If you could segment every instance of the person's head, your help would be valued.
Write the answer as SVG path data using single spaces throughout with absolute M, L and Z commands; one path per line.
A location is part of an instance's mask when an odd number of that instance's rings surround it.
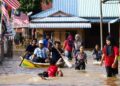
M 82 45 L 80 48 L 80 52 L 83 53 L 84 51 L 84 47 Z
M 77 34 L 76 33 L 75 38 L 76 41 L 81 40 L 80 36 L 81 35 Z
M 70 34 L 67 38 L 67 40 L 72 41 L 73 40 L 73 36 Z
M 56 63 L 54 60 L 50 59 L 50 65 L 55 65 Z
M 99 45 L 97 43 L 95 46 L 96 51 L 97 50 L 99 49 Z
M 37 44 L 37 40 L 35 39 L 33 39 L 31 44 L 34 46 Z
M 109 34 L 106 38 L 106 44 L 108 45 L 112 45 L 112 38 Z
M 54 43 L 56 48 L 60 48 L 61 44 L 60 41 L 55 41 L 55 43 Z
M 39 40 L 38 44 L 39 42 L 39 47 L 42 48 L 43 48 L 43 40 Z
M 46 39 L 50 39 L 50 37 L 47 33 L 46 38 Z

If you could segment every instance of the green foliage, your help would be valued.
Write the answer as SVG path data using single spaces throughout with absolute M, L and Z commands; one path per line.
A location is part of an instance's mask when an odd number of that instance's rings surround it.
M 26 13 L 30 12 L 31 11 L 37 11 L 35 10 L 39 11 L 37 10 L 41 11 L 41 4 L 39 4 L 43 1 L 47 4 L 50 2 L 52 2 L 52 0 L 19 0 L 19 1 L 21 5 L 21 7 L 17 10 L 22 11 Z
M 50 1 L 51 2 L 53 1 L 51 0 L 45 0 L 48 5 Z
M 41 8 L 40 9 L 40 4 L 41 0 L 19 0 L 19 2 L 21 3 L 21 7 L 17 10 L 19 10 L 27 13 L 28 12 L 35 10 L 40 10 Z

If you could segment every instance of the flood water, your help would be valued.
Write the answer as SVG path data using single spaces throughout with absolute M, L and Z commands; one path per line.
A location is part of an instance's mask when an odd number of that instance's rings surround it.
M 78 71 L 73 68 L 69 69 L 70 68 L 62 68 L 63 74 L 64 72 L 64 77 L 50 78 L 47 80 L 43 80 L 39 77 L 36 75 L 41 72 L 42 72 L 47 69 L 42 68 L 34 69 L 28 69 L 21 67 L 18 66 L 20 62 L 20 59 L 18 58 L 20 54 L 15 55 L 13 59 L 6 59 L 3 64 L 3 66 L 0 66 L 0 86 L 120 86 L 120 74 L 116 77 L 108 78 L 107 79 L 106 74 L 104 66 L 100 67 L 102 66 L 97 65 L 93 65 L 93 61 L 90 55 L 90 52 L 87 53 L 89 53 L 87 66 L 86 71 Z M 119 68 L 120 70 L 120 67 Z

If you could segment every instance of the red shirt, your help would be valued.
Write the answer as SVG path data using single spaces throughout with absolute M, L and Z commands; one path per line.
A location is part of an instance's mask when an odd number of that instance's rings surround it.
M 55 77 L 58 70 L 58 67 L 55 65 L 51 65 L 48 69 L 48 76 L 51 77 Z
M 104 58 L 105 62 L 105 66 L 112 66 L 113 63 L 116 55 L 119 55 L 119 52 L 117 47 L 115 45 L 113 48 L 114 53 L 112 55 L 108 56 L 107 57 L 106 51 L 106 47 L 103 48 L 103 53 L 105 56 L 105 60 Z
M 69 51 L 70 53 L 72 51 L 72 47 L 70 46 L 69 45 L 67 40 L 64 41 L 64 46 L 65 50 Z

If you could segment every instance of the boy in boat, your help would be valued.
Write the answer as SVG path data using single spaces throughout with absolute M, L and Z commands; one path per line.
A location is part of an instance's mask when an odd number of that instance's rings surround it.
M 37 45 L 37 40 L 35 39 L 33 39 L 30 45 L 27 46 L 25 54 L 21 57 L 23 57 L 29 60 L 30 60 L 30 57 L 33 53 L 35 49 L 35 48 L 39 47 Z
M 59 66 L 57 66 L 55 61 L 51 59 L 50 61 L 50 65 L 47 70 L 42 73 L 37 74 L 43 79 L 46 79 L 46 77 L 57 77 L 55 76 L 63 77 L 63 73 L 62 72 L 58 67 Z
M 82 46 L 81 45 L 80 50 L 76 55 L 75 57 L 76 61 L 75 64 L 75 69 L 78 70 L 85 70 L 87 61 L 87 56 L 85 52 L 84 51 L 84 47 Z
M 48 48 L 44 47 L 43 44 L 43 40 L 39 40 L 39 47 L 35 49 L 33 54 L 32 57 L 32 61 L 35 62 L 45 63 L 49 61 L 49 52 Z
M 61 56 L 62 52 L 63 53 L 65 52 L 61 49 L 61 45 L 60 41 L 56 41 L 55 40 L 54 45 L 50 50 L 52 55 L 52 58 L 51 59 L 55 62 L 57 66 L 62 67 L 64 66 L 64 62 Z

